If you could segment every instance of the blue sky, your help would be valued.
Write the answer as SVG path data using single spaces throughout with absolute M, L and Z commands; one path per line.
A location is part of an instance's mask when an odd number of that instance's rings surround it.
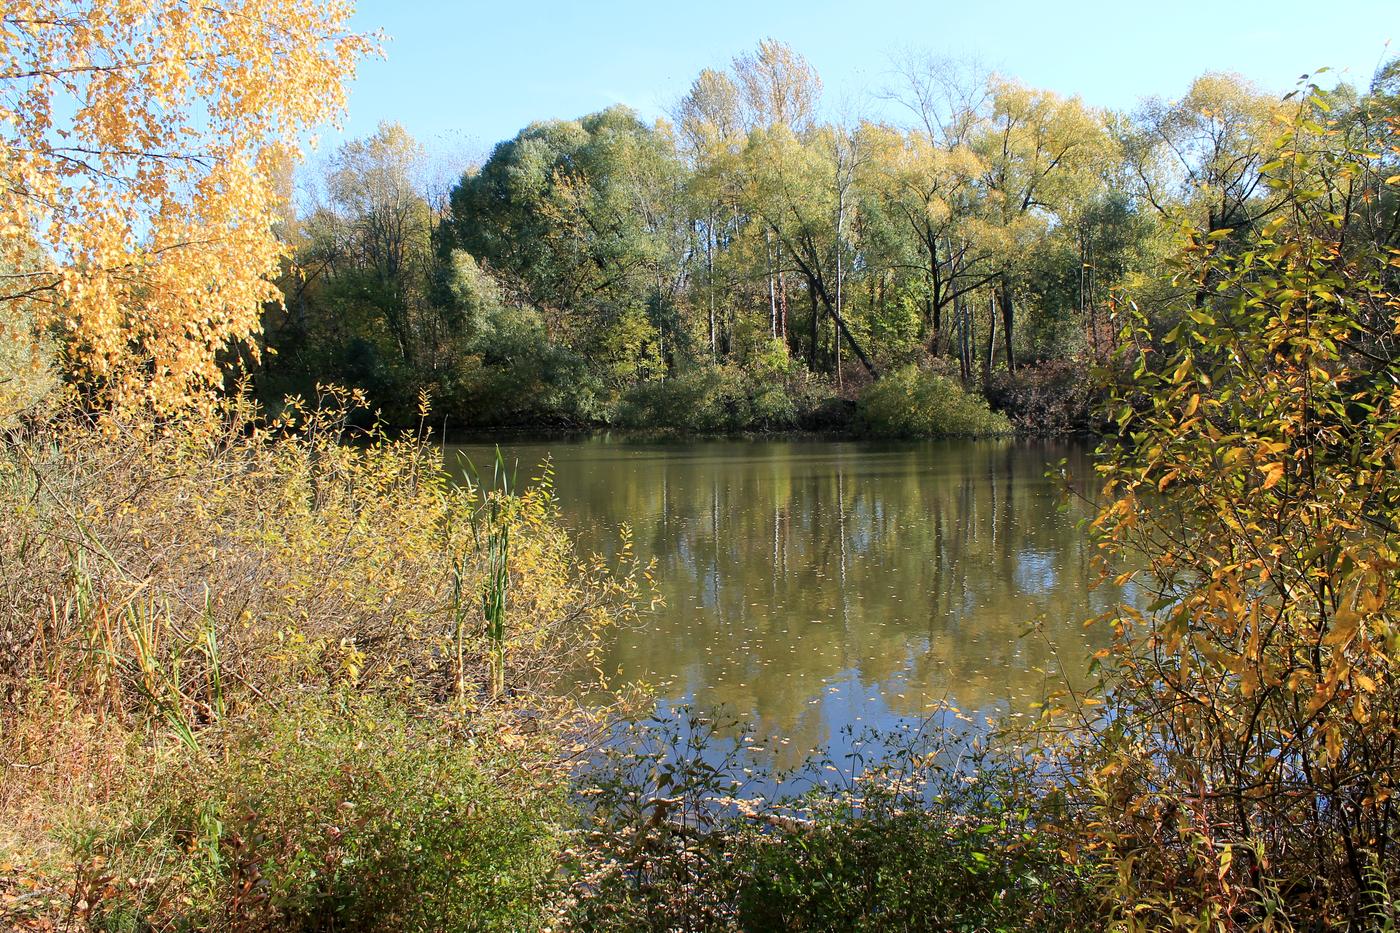
M 1400 3 L 1395 0 L 1335 0 L 1331 3 L 1247 0 L 1086 2 L 857 0 L 711 0 L 705 3 L 617 0 L 478 3 L 413 0 L 361 0 L 357 24 L 388 33 L 387 59 L 363 63 L 353 89 L 345 133 L 363 136 L 382 120 L 397 120 L 428 145 L 482 151 L 536 119 L 577 117 L 620 101 L 650 119 L 665 113 L 703 67 L 721 67 L 765 37 L 779 38 L 807 56 L 824 78 L 826 103 L 880 114 L 879 91 L 891 83 L 891 56 L 905 49 L 976 58 L 991 69 L 1104 106 L 1127 107 L 1144 95 L 1176 96 L 1204 70 L 1234 70 L 1279 93 L 1291 89 L 1299 74 L 1327 64 L 1362 85 L 1400 39 Z

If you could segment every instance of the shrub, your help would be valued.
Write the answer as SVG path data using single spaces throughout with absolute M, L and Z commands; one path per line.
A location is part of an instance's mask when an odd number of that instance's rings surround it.
M 555 865 L 566 811 L 559 781 L 538 772 L 538 752 L 510 751 L 500 742 L 464 743 L 448 723 L 411 720 L 399 705 L 343 694 L 336 698 L 306 700 L 286 713 L 261 712 L 229 727 L 219 754 L 206 757 L 154 752 L 134 764 L 119 798 L 72 832 L 81 914 L 90 928 L 105 929 L 417 930 L 421 931 L 518 930 L 537 927 Z
M 789 428 L 796 424 L 799 416 L 798 405 L 786 387 L 780 383 L 757 386 L 751 401 L 750 426 L 760 429 L 782 429 Z
M 770 430 L 790 428 L 796 424 L 799 415 L 798 404 L 789 388 L 787 373 L 773 365 L 771 358 L 761 358 L 750 372 L 735 366 L 700 366 L 664 380 L 638 383 L 624 392 L 615 420 L 624 427 L 699 433 L 719 433 L 748 430 Z
M 741 930 L 787 930 L 810 929 L 887 931 L 954 930 L 1060 931 L 1079 928 L 1073 922 L 1092 906 L 1081 884 L 1051 846 L 1049 837 L 1018 830 L 1017 824 L 1028 827 L 1019 811 L 985 813 L 971 821 L 938 809 L 917 808 L 902 812 L 881 808 L 857 815 L 848 804 L 821 814 L 810 827 L 779 834 L 749 833 L 740 836 L 734 855 L 734 871 L 740 878 L 736 897 Z
M 733 371 L 713 367 L 700 367 L 664 380 L 639 382 L 624 391 L 615 419 L 622 427 L 702 432 L 721 432 L 737 429 L 748 421 L 748 401 Z
M 1225 232 L 1192 234 L 1178 261 L 1177 325 L 1158 342 L 1149 319 L 1129 305 L 1115 405 L 1121 440 L 1102 445 L 1097 469 L 1105 481 L 1093 529 L 1105 569 L 1144 594 L 1143 602 L 1104 614 L 1115 640 L 1101 653 L 1110 675 L 1101 702 L 1086 719 L 1094 740 L 1076 742 L 1067 786 L 1082 788 L 1095 805 L 1084 827 L 1111 870 L 1107 881 L 1118 916 L 1135 929 L 1391 929 L 1396 919 L 1392 893 L 1400 882 L 1400 815 L 1393 803 L 1400 766 L 1400 563 L 1396 538 L 1400 514 L 1400 364 L 1389 350 L 1400 308 L 1391 273 L 1394 251 L 1352 234 L 1323 184 L 1338 163 L 1311 152 L 1316 126 L 1305 116 L 1279 143 L 1269 184 L 1292 203 L 1246 242 L 1229 242 Z
M 33 671 L 74 664 L 74 676 L 106 678 L 103 701 L 125 711 L 150 708 L 151 682 L 179 699 L 178 719 L 194 722 L 209 715 L 215 647 L 225 686 L 246 685 L 270 698 L 287 687 L 289 645 L 300 645 L 298 677 L 326 682 L 349 676 L 366 686 L 410 680 L 421 697 L 434 703 L 450 696 L 463 678 L 476 691 L 486 689 L 486 641 L 476 602 L 489 570 L 478 529 L 490 491 L 449 483 L 439 448 L 418 438 L 346 430 L 347 411 L 328 401 L 325 410 L 303 410 L 296 424 L 268 425 L 240 414 L 211 432 L 125 433 L 118 425 L 94 430 L 75 423 L 45 425 L 0 446 L 0 505 L 8 533 L 0 543 L 0 592 L 12 610 L 0 623 L 0 688 L 20 689 Z M 558 660 L 590 644 L 599 627 L 610 625 L 638 577 L 612 577 L 605 568 L 578 563 L 546 482 L 509 497 L 508 519 L 514 526 L 507 661 L 513 691 L 542 696 L 559 672 Z
M 590 715 L 552 688 L 596 645 L 599 632 L 632 613 L 643 571 L 627 558 L 621 575 L 600 559 L 580 563 L 556 515 L 547 482 L 519 492 L 449 485 L 438 448 L 420 438 L 348 431 L 349 410 L 289 408 L 291 421 L 268 425 L 235 403 L 226 423 L 129 428 L 113 419 L 91 426 L 76 415 L 7 432 L 0 440 L 0 591 L 0 793 L 0 924 L 73 925 L 78 912 L 109 928 L 225 927 L 231 920 L 272 929 L 295 926 L 445 929 L 445 897 L 472 908 L 449 918 L 459 928 L 517 929 L 538 905 L 540 879 L 549 875 L 564 771 L 557 745 Z M 500 632 L 488 631 L 482 609 L 489 579 L 505 600 Z M 509 561 L 492 563 L 489 545 L 509 533 Z M 55 849 L 67 826 L 78 865 Z
M 538 422 L 576 424 L 600 420 L 606 415 L 600 399 L 607 397 L 598 375 L 576 351 L 549 338 L 537 312 L 495 303 L 478 314 L 462 360 L 445 374 L 444 397 L 448 415 L 454 424 L 473 426 Z
M 875 437 L 984 436 L 1009 433 L 1013 427 L 1005 417 L 991 410 L 984 400 L 965 391 L 955 380 L 912 366 L 908 366 L 890 373 L 868 386 L 859 400 L 859 417 L 865 430 Z

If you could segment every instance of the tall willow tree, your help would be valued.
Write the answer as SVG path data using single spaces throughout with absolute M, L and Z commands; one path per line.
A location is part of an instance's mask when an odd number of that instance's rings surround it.
M 917 267 L 923 273 L 923 325 L 929 348 L 935 353 L 946 347 L 954 321 L 949 311 L 967 295 L 993 281 L 998 275 L 992 244 L 979 233 L 978 220 L 982 195 L 977 182 L 985 168 L 980 158 L 964 140 L 930 137 L 923 133 L 905 133 L 893 127 L 877 127 L 867 132 L 875 149 L 866 186 L 901 230 L 910 246 L 905 255 L 890 257 L 889 261 Z
M 1267 183 L 1263 168 L 1272 157 L 1272 143 L 1279 119 L 1285 116 L 1284 104 L 1235 74 L 1209 73 L 1196 78 L 1185 97 L 1169 103 L 1156 98 L 1146 101 L 1134 118 L 1131 131 L 1124 138 L 1142 198 L 1161 214 L 1182 216 L 1194 226 L 1209 233 L 1227 229 L 1240 231 L 1267 218 L 1285 203 Z
M 23 0 L 6 4 L 0 24 L 0 268 L 0 304 L 8 327 L 27 314 L 39 329 L 58 333 L 69 374 L 100 404 L 145 407 L 164 414 L 184 407 L 219 382 L 218 354 L 254 335 L 263 303 L 279 299 L 273 283 L 282 249 L 272 231 L 278 215 L 277 169 L 295 156 L 298 134 L 339 114 L 356 58 L 373 47 L 372 39 L 345 31 L 352 6 L 338 0 L 232 0 L 228 2 Z
M 727 356 L 732 345 L 733 309 L 730 299 L 735 289 L 725 271 L 724 253 L 740 231 L 739 195 L 735 167 L 744 136 L 739 88 L 727 73 L 705 68 L 676 107 L 674 118 L 680 152 L 688 170 L 686 185 L 693 219 L 692 228 L 704 264 L 697 281 L 704 293 L 698 297 L 706 315 L 705 333 L 711 358 L 716 361 Z
M 974 69 L 941 60 L 910 58 L 900 68 L 901 87 L 891 95 L 916 118 L 908 130 L 886 125 L 872 135 L 876 149 L 869 185 L 890 216 L 901 222 L 911 246 L 907 262 L 920 266 L 925 279 L 923 294 L 923 326 L 930 350 L 936 354 L 947 347 L 953 326 L 967 327 L 961 319 L 950 320 L 953 309 L 961 310 L 972 293 L 997 277 L 996 253 L 977 227 L 985 194 L 979 182 L 987 166 L 973 146 L 974 133 L 986 118 L 990 77 Z
M 821 321 L 830 318 L 838 333 L 871 375 L 879 374 L 876 366 L 840 311 L 838 299 L 842 181 L 842 158 L 855 158 L 848 152 L 843 156 L 832 127 L 820 127 L 799 138 L 785 124 L 752 132 L 744 154 L 747 199 L 765 234 L 770 234 L 807 287 L 811 326 L 808 347 L 810 367 L 816 369 Z
M 1102 152 L 1103 122 L 1076 98 L 1064 99 L 1050 92 L 1027 88 L 1017 82 L 993 78 L 991 85 L 991 112 L 972 143 L 985 165 L 981 179 L 987 195 L 984 230 L 998 245 L 999 286 L 996 292 L 1008 370 L 1015 367 L 1015 310 L 1018 257 L 1024 256 L 1094 177 L 1090 169 Z M 989 333 L 988 358 L 994 353 L 994 340 Z

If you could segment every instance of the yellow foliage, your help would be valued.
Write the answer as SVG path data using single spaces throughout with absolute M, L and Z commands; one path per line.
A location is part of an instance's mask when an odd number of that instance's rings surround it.
M 217 353 L 247 340 L 257 329 L 261 306 L 280 297 L 271 283 L 281 252 L 271 228 L 282 208 L 275 179 L 296 156 L 300 134 L 338 115 L 356 58 L 375 46 L 372 39 L 345 31 L 352 6 L 344 0 L 233 0 L 194 4 L 185 0 L 21 0 L 6 4 L 0 24 L 0 266 L 7 270 L 0 293 L 7 322 L 24 303 L 34 307 L 40 328 L 56 327 L 65 335 L 67 363 L 78 380 L 102 403 L 168 414 L 199 402 L 218 381 Z
M 0 629 L 0 684 L 18 688 L 37 670 L 63 671 L 66 684 L 98 684 L 87 698 L 122 710 L 148 710 L 168 687 L 170 708 L 156 710 L 187 725 L 206 721 L 217 702 L 266 700 L 291 686 L 345 682 L 361 689 L 391 688 L 424 703 L 447 703 L 465 681 L 470 708 L 493 705 L 486 672 L 489 651 L 480 608 L 487 568 L 478 528 L 484 497 L 505 495 L 449 483 L 436 445 L 349 429 L 344 407 L 316 410 L 294 407 L 284 422 L 264 426 L 235 410 L 222 433 L 133 438 L 77 427 L 52 427 L 5 447 L 0 465 L 0 504 L 8 533 L 0 548 L 0 593 L 12 610 Z M 648 582 L 625 546 L 617 564 L 580 561 L 559 522 L 547 479 L 509 495 L 498 512 L 512 529 L 504 651 L 505 678 L 513 695 L 545 706 L 558 679 L 579 671 L 602 629 L 628 619 Z
M 1090 726 L 1098 742 L 1075 769 L 1100 795 L 1091 837 L 1120 873 L 1112 894 L 1131 929 L 1189 929 L 1188 918 L 1221 930 L 1323 927 L 1360 914 L 1376 889 L 1396 883 L 1400 867 L 1387 843 L 1397 831 L 1389 800 L 1400 766 L 1395 749 L 1400 697 L 1396 689 L 1396 503 L 1400 501 L 1400 411 L 1389 388 L 1397 376 L 1393 358 L 1368 353 L 1359 332 L 1388 333 L 1397 304 L 1390 282 L 1375 275 L 1381 250 L 1374 245 L 1347 246 L 1340 216 L 1308 214 L 1336 178 L 1321 169 L 1333 160 L 1367 166 L 1370 152 L 1309 152 L 1318 131 L 1300 117 L 1293 133 L 1283 139 L 1271 197 L 1292 198 L 1293 214 L 1257 237 L 1235 244 L 1217 231 L 1199 230 L 1183 250 L 1181 281 L 1210 285 L 1182 302 L 1181 325 L 1159 341 L 1129 328 L 1160 355 L 1141 363 L 1123 391 L 1123 443 L 1104 447 L 1105 502 L 1092 526 L 1105 559 L 1147 569 L 1131 571 L 1147 595 L 1143 606 L 1109 614 L 1117 637 L 1103 664 L 1110 672 L 1105 715 Z M 1204 82 L 1197 89 L 1219 94 L 1228 84 Z M 1198 118 L 1208 124 L 1224 118 L 1216 107 Z M 1399 125 L 1378 127 L 1392 139 Z

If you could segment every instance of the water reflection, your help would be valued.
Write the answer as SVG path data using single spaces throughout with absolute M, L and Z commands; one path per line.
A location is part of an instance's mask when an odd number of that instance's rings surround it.
M 1056 484 L 1044 477 L 1049 465 L 1067 458 L 1075 475 L 1088 476 L 1087 452 L 1079 446 L 1000 441 L 878 445 L 810 441 L 727 441 L 667 446 L 593 440 L 505 445 L 507 459 L 518 458 L 522 473 L 552 456 L 561 510 L 585 550 L 615 551 L 619 525 L 630 522 L 639 556 L 654 559 L 666 606 L 641 629 L 621 631 L 606 651 L 605 665 L 623 678 L 660 684 L 663 702 L 723 707 L 756 723 L 760 734 L 781 735 L 777 765 L 791 764 L 808 749 L 831 741 L 843 726 L 888 726 L 902 717 L 917 717 L 944 699 L 981 716 L 1024 708 L 1055 685 L 1082 677 L 1094 634 L 1080 623 L 1122 596 L 1110 587 L 1088 590 L 1090 547 L 1078 526 L 1083 510 L 1064 511 Z M 489 460 L 490 447 L 457 448 L 479 463 Z M 1038 620 L 1042 633 L 1021 637 Z

